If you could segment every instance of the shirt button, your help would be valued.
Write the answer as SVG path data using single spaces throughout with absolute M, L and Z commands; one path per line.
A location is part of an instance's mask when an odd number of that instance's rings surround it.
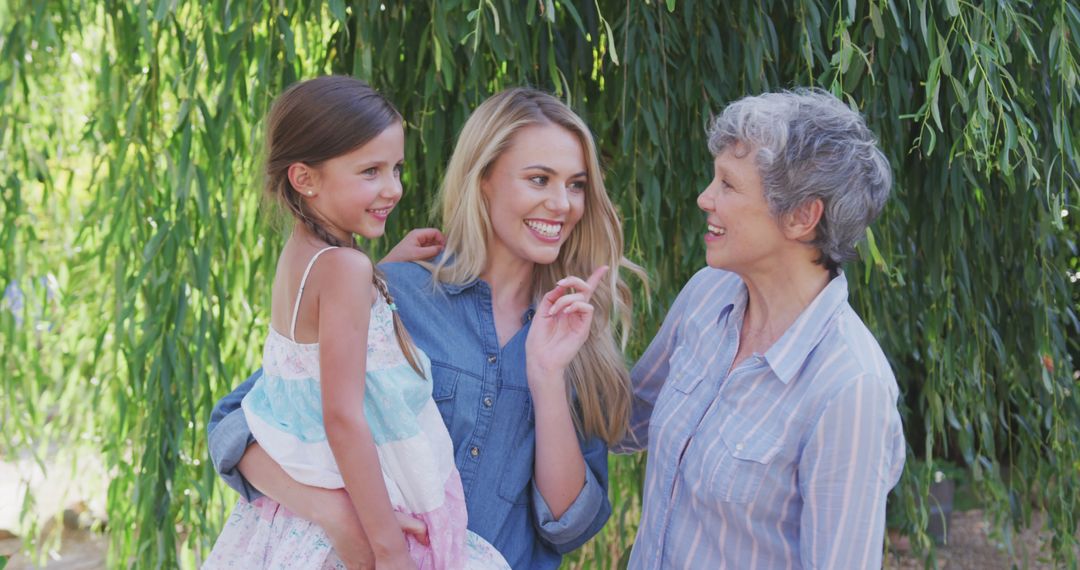
M 742 451 L 744 448 L 744 444 L 740 442 L 735 447 L 736 450 L 738 451 Z
M 497 360 L 497 359 L 496 355 L 489 355 L 487 359 L 489 363 L 490 363 L 494 364 Z
M 470 453 L 472 457 L 477 457 L 479 454 L 479 448 L 475 446 L 474 446 L 470 449 Z
M 491 397 L 489 396 L 488 396 L 483 399 L 483 405 L 488 408 L 489 408 L 493 405 L 493 401 Z

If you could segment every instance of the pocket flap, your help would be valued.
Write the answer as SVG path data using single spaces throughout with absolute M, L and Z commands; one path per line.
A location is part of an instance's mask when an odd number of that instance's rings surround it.
M 722 438 L 734 458 L 764 464 L 770 463 L 781 450 L 781 441 L 777 435 L 760 430 L 754 432 L 735 434 L 725 433 Z
M 691 394 L 704 378 L 704 371 L 694 363 L 689 350 L 684 345 L 679 345 L 674 350 L 669 359 L 669 382 L 674 389 L 684 394 Z
M 437 402 L 448 400 L 454 397 L 460 373 L 454 369 L 432 362 L 433 369 L 443 369 L 442 373 L 433 373 L 432 398 Z

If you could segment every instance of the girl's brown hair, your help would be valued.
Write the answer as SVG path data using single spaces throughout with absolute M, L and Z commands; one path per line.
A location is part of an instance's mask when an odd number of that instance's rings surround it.
M 402 122 L 402 116 L 388 100 L 365 83 L 355 78 L 342 76 L 324 76 L 298 83 L 290 87 L 276 99 L 268 115 L 266 140 L 265 195 L 328 245 L 360 250 L 353 235 L 344 242 L 323 227 L 323 222 L 307 206 L 300 193 L 293 188 L 287 175 L 290 165 L 299 162 L 312 167 L 361 147 L 391 126 Z M 424 375 L 415 347 L 398 314 L 393 311 L 393 324 L 398 343 L 409 364 L 420 374 Z M 393 300 L 381 271 L 376 266 L 373 281 L 374 285 L 392 306 Z

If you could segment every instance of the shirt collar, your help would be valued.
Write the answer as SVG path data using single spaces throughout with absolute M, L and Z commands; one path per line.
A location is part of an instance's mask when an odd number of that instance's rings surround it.
M 463 283 L 452 283 L 438 282 L 437 286 L 450 295 L 458 295 L 465 291 L 473 288 L 483 280 L 475 278 L 471 280 Z M 446 252 L 441 252 L 435 256 L 429 262 L 433 267 L 439 265 L 446 255 Z M 453 256 L 447 257 L 447 266 L 453 262 Z
M 736 292 L 729 302 L 722 306 L 716 318 L 716 322 L 720 324 L 726 316 L 732 323 L 741 323 L 748 303 L 748 290 L 744 283 L 739 278 Z
M 478 288 L 481 294 L 490 292 L 490 286 L 481 279 L 477 278 L 465 283 L 442 283 L 441 286 L 448 294 L 456 296 L 468 290 Z M 526 309 L 521 318 L 522 325 L 529 323 L 535 315 L 535 302 Z
M 447 283 L 439 281 L 433 283 L 436 289 L 455 296 L 475 286 L 481 280 L 477 278 L 467 282 L 461 283 Z M 441 252 L 425 262 L 413 261 L 425 268 L 430 272 L 441 263 L 446 255 L 445 252 Z M 447 260 L 448 263 L 454 259 L 450 256 Z
M 818 295 L 778 340 L 764 354 L 765 360 L 782 383 L 788 384 L 801 368 L 809 354 L 821 341 L 828 329 L 829 324 L 836 313 L 848 300 L 848 286 L 844 273 L 840 272 Z
M 449 294 L 453 295 L 457 295 L 476 286 L 482 280 L 478 279 L 473 280 L 465 283 L 443 283 L 439 285 Z

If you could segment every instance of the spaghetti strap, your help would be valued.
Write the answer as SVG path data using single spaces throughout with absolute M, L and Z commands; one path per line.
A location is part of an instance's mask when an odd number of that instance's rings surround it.
M 290 329 L 289 330 L 290 334 L 289 338 L 295 343 L 295 327 L 300 303 L 307 279 L 314 264 L 320 255 L 327 251 L 338 248 L 335 246 L 330 246 L 320 250 L 313 255 L 306 268 L 302 277 L 294 305 Z

